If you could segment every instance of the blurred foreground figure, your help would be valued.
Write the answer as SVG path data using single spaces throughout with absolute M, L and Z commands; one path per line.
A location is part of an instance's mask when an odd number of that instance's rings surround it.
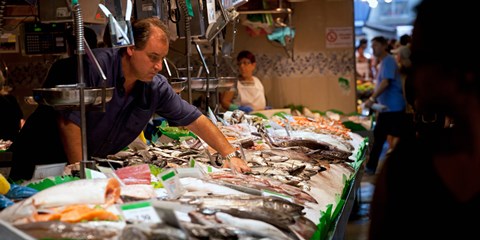
M 471 56 L 479 56 L 480 49 L 471 46 L 477 46 L 477 40 L 473 38 L 464 38 L 452 33 L 445 33 L 444 26 L 452 24 L 457 27 L 456 31 L 465 33 L 469 29 L 476 29 L 480 23 L 480 16 L 472 2 L 464 2 L 457 4 L 444 0 L 423 0 L 417 8 L 417 18 L 414 25 L 412 40 L 412 53 L 411 57 L 413 70 L 412 78 L 415 85 L 416 107 L 420 112 L 427 111 L 446 116 L 447 120 L 443 126 L 425 131 L 418 132 L 417 138 L 409 141 L 401 140 L 385 163 L 377 180 L 371 211 L 370 239 L 470 239 L 474 236 L 478 236 L 478 229 L 480 225 L 480 184 L 480 58 Z M 453 47 L 451 51 L 438 51 L 446 41 Z M 445 38 L 440 42 L 437 38 L 441 35 Z

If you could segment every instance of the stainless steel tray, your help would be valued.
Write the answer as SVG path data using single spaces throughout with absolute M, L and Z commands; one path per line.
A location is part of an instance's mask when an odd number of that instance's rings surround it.
M 33 99 L 36 103 L 44 105 L 55 106 L 80 106 L 80 89 L 76 87 L 57 87 L 55 88 L 39 88 L 33 89 Z M 102 92 L 104 88 L 84 88 L 84 99 L 85 105 L 97 105 L 102 103 Z M 114 87 L 105 88 L 105 101 L 108 102 L 110 101 L 113 95 Z
M 218 87 L 221 88 L 230 88 L 234 87 L 236 82 L 238 79 L 238 77 L 220 77 L 219 80 Z
M 234 86 L 236 81 L 237 81 L 237 77 L 225 77 L 213 78 L 213 77 L 208 79 L 208 83 L 209 83 L 208 87 L 209 91 L 214 91 L 218 88 L 222 90 L 225 90 L 230 88 Z M 207 78 L 202 77 L 200 78 L 196 77 L 192 77 L 191 79 L 190 77 L 192 90 L 202 91 L 206 91 L 207 87 Z M 185 81 L 186 85 L 187 89 L 188 87 L 187 77 L 182 77 L 180 78 L 172 78 L 171 81 Z

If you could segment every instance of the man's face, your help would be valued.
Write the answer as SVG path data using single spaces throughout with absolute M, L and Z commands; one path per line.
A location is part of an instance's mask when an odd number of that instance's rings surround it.
M 372 41 L 372 45 L 371 46 L 373 51 L 373 55 L 377 57 L 381 56 L 384 51 L 385 51 L 386 47 L 386 46 L 377 41 Z
M 131 57 L 130 62 L 133 67 L 133 70 L 135 73 L 136 78 L 142 81 L 150 82 L 157 73 L 162 70 L 163 59 L 167 56 L 169 47 L 168 41 L 164 41 L 164 37 L 160 29 L 154 29 L 144 49 L 142 50 L 137 49 L 133 48 L 133 53 Z

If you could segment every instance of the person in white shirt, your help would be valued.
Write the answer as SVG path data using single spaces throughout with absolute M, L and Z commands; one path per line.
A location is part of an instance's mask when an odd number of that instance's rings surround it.
M 236 86 L 228 91 L 221 93 L 221 104 L 224 109 L 232 111 L 238 109 L 248 113 L 255 110 L 264 110 L 266 107 L 266 101 L 263 84 L 261 82 L 257 77 L 253 76 L 253 73 L 256 67 L 256 63 L 255 56 L 250 52 L 245 50 L 240 52 L 237 56 L 237 64 L 239 68 L 239 78 L 236 84 Z

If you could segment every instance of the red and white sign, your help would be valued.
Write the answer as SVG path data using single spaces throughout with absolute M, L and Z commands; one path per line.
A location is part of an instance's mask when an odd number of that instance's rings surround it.
M 326 29 L 325 39 L 326 43 L 326 48 L 348 48 L 353 47 L 354 42 L 353 28 L 351 27 L 331 27 Z

